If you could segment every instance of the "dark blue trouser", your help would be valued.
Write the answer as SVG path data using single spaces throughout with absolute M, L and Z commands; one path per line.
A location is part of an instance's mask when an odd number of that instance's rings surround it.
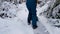
M 36 4 L 26 4 L 27 6 L 28 12 L 29 10 L 28 20 L 32 20 L 32 25 L 34 25 L 32 26 L 37 25 L 37 20 L 36 9 Z

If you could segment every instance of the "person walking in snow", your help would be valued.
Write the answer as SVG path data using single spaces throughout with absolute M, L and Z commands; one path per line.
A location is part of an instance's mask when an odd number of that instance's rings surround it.
M 36 29 L 37 27 L 37 22 L 38 20 L 36 12 L 37 12 L 36 9 L 37 4 L 37 0 L 27 0 L 26 3 L 27 8 L 29 12 L 28 19 L 28 25 L 30 25 L 31 23 L 32 20 L 32 24 L 33 29 Z

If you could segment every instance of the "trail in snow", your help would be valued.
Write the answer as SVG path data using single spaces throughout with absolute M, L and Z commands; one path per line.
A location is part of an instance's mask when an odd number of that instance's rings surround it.
M 26 4 L 24 3 L 22 4 L 17 5 L 18 8 L 17 13 L 17 17 L 16 18 L 8 19 L 10 18 L 4 19 L 0 19 L 0 34 L 45 34 L 47 33 L 43 31 L 45 31 L 45 27 L 39 22 L 38 23 L 38 28 L 37 29 L 33 31 L 32 26 L 31 28 L 31 24 L 30 27 L 27 23 L 28 11 L 26 7 Z
M 4 20 L 0 19 L 0 34 L 33 34 L 33 32 L 32 28 L 27 25 L 16 18 L 12 19 L 4 19 L 6 20 L 2 19 Z
M 44 5 L 43 7 L 40 8 L 41 7 L 37 8 L 37 13 L 38 15 L 37 16 L 38 16 L 39 20 L 42 25 L 45 26 L 46 29 L 46 32 L 47 32 L 46 34 L 48 33 L 48 34 L 57 34 L 57 33 L 60 34 L 60 28 L 58 28 L 51 25 L 47 18 L 44 15 L 39 15 L 42 12 L 46 11 L 46 9 L 50 6 L 48 5 L 49 3 Z M 49 31 L 47 32 L 47 31 Z M 47 7 L 47 8 L 46 7 Z M 42 30 L 42 29 L 41 30 Z M 48 32 L 49 32 L 49 33 Z
M 37 10 L 37 15 L 39 19 L 39 22 L 37 22 L 38 28 L 33 30 L 30 24 L 29 26 L 27 23 L 28 11 L 26 7 L 26 4 L 24 3 L 22 4 L 18 4 L 17 7 L 18 7 L 17 10 L 18 8 L 17 13 L 17 17 L 13 18 L 9 19 L 11 18 L 3 19 L 0 18 L 0 34 L 58 34 L 56 33 L 60 34 L 60 29 L 57 28 L 52 26 L 48 23 L 48 19 L 43 16 L 45 15 L 39 15 L 40 13 L 46 11 L 48 7 L 48 4 L 47 4 L 42 7 L 38 7 Z
M 33 31 L 32 27 L 30 26 L 28 26 L 27 21 L 27 17 L 28 13 L 24 11 L 26 10 L 24 8 L 23 10 L 20 8 L 21 4 L 18 9 L 17 12 L 17 17 L 13 18 L 8 18 L 4 19 L 0 18 L 0 34 L 34 34 Z M 21 9 L 21 11 L 19 10 Z M 23 5 L 24 5 L 24 4 L 23 3 Z
M 43 19 L 46 17 L 41 17 L 40 13 L 41 13 L 47 10 L 48 8 L 48 4 L 46 4 L 42 7 L 38 7 L 37 10 L 37 14 L 39 21 L 38 23 L 37 21 L 38 28 L 35 30 L 34 31 L 35 34 L 50 34 L 47 30 L 45 26 L 42 22 L 43 22 L 47 19 Z

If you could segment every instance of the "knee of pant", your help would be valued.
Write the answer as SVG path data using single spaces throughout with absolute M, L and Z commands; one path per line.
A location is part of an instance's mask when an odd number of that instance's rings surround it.
M 34 13 L 36 13 L 36 9 L 35 8 L 31 8 L 31 12 Z
M 36 16 L 36 13 L 32 13 L 32 16 Z
M 35 17 L 37 15 L 33 14 L 32 17 Z

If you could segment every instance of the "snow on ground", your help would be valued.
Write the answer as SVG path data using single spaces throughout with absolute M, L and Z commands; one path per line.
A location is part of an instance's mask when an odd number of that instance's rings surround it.
M 49 22 L 47 18 L 45 17 L 43 16 L 45 15 L 39 15 L 40 13 L 46 11 L 48 7 L 48 4 L 47 4 L 42 7 L 38 7 L 37 10 L 37 15 L 39 19 L 39 22 L 37 22 L 38 28 L 33 30 L 30 24 L 29 26 L 27 23 L 28 11 L 26 7 L 26 5 L 27 4 L 23 3 L 21 4 L 15 5 L 18 7 L 16 8 L 12 8 L 14 9 L 18 9 L 16 10 L 17 12 L 16 17 L 12 18 L 8 18 L 4 19 L 0 18 L 0 34 L 59 34 L 60 33 L 60 29 L 50 25 L 48 22 Z M 46 9 L 45 10 L 45 8 L 46 8 Z
M 19 19 L 15 18 L 11 19 L 1 19 L 0 17 L 0 34 L 33 34 L 33 32 L 32 28 L 28 26 Z
M 19 7 L 19 8 L 16 9 L 18 9 L 17 12 L 17 16 L 13 18 L 3 18 L 5 19 L 0 18 L 0 34 L 34 34 L 33 31 L 32 27 L 30 26 L 28 26 L 27 21 L 27 19 L 26 18 L 28 13 L 26 12 L 24 11 L 26 10 L 24 10 Z M 14 9 L 17 10 L 15 9 L 17 8 L 12 8 Z M 12 11 L 11 9 L 10 11 Z M 23 7 L 22 6 L 22 8 L 23 8 Z M 19 10 L 20 9 L 22 10 Z M 14 13 L 14 12 L 13 11 L 13 13 Z M 25 13 L 26 13 L 26 14 L 25 15 Z
M 18 13 L 17 13 L 19 18 L 24 22 L 26 22 L 25 18 L 26 20 L 28 16 L 28 11 L 24 2 L 22 5 L 18 5 L 22 8 L 20 8 L 21 10 L 20 9 Z M 34 34 L 50 34 L 48 32 L 44 32 L 46 31 L 45 25 L 44 27 L 39 21 L 38 24 L 38 28 L 34 30 Z
M 46 10 L 48 7 L 50 5 L 46 4 L 41 8 L 39 9 L 38 7 L 37 11 L 39 11 L 37 13 L 39 18 L 40 23 L 43 24 L 49 33 L 50 34 L 60 34 L 60 28 L 55 27 L 50 24 L 51 22 L 49 22 L 47 18 L 43 15 L 40 15 L 39 17 L 39 13 L 46 11 Z M 50 19 L 51 21 L 53 20 L 51 19 Z M 55 18 L 55 20 L 56 20 L 56 19 Z M 52 23 L 53 23 L 54 22 L 52 22 Z M 46 7 L 47 7 L 47 8 L 46 8 Z

